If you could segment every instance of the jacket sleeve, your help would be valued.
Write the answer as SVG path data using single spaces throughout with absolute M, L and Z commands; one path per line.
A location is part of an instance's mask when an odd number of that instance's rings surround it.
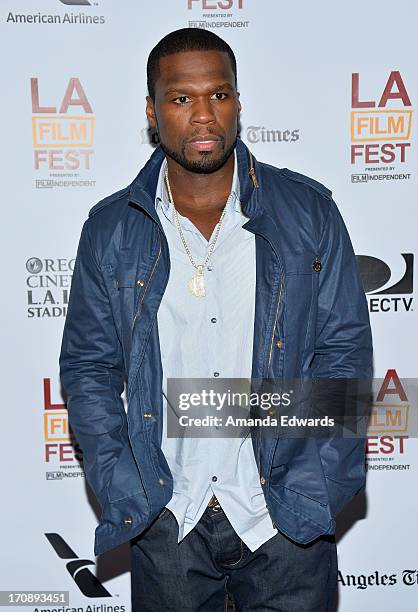
M 331 206 L 320 243 L 322 270 L 319 277 L 318 306 L 314 360 L 312 364 L 313 378 L 323 379 L 321 384 L 328 401 L 334 396 L 339 401 L 339 388 L 356 390 L 347 403 L 350 415 L 344 414 L 345 407 L 336 406 L 335 413 L 342 415 L 345 425 L 341 427 L 339 434 L 328 438 L 316 438 L 327 484 L 331 513 L 334 517 L 350 499 L 365 487 L 365 435 L 367 420 L 368 389 L 372 374 L 372 342 L 368 308 L 351 242 L 343 220 L 333 200 Z M 357 434 L 353 436 L 351 428 L 345 426 L 350 420 L 359 427 Z M 341 379 L 341 386 L 334 380 L 327 383 L 327 379 Z
M 83 226 L 78 247 L 60 355 L 60 371 L 61 381 L 67 395 L 67 403 L 70 425 L 83 452 L 84 469 L 86 477 L 102 508 L 106 500 L 106 486 L 110 480 L 113 466 L 126 442 L 126 416 L 121 395 L 123 391 L 123 365 L 122 350 L 113 321 L 110 303 L 100 268 L 93 252 L 89 230 L 90 219 Z

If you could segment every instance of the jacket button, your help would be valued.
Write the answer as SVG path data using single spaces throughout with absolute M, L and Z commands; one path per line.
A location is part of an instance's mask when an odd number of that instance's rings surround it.
M 160 485 L 164 485 L 165 483 L 164 479 L 160 478 L 158 482 L 159 482 Z
M 144 284 L 144 280 L 142 279 L 138 279 L 136 282 L 137 285 L 142 287 Z
M 131 516 L 128 516 L 123 519 L 123 523 L 126 525 L 129 525 L 133 523 L 133 520 Z
M 144 415 L 145 418 L 150 418 L 152 417 L 152 413 L 148 412 L 145 412 Z
M 322 268 L 322 266 L 321 261 L 317 258 L 313 261 L 312 267 L 315 272 L 320 272 Z
M 272 521 L 272 524 L 273 528 L 277 528 L 277 526 L 275 522 L 276 521 Z
M 266 482 L 266 480 L 264 476 L 261 476 L 260 481 L 263 486 Z
M 277 340 L 276 344 L 277 348 L 281 349 L 280 348 L 282 347 L 282 342 L 281 340 Z

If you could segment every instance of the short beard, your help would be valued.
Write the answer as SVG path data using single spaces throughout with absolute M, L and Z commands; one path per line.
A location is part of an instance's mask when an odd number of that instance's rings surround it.
M 161 147 L 166 155 L 171 158 L 188 171 L 200 174 L 210 174 L 217 171 L 224 166 L 236 147 L 237 137 L 236 137 L 233 143 L 223 154 L 219 159 L 208 159 L 212 152 L 208 151 L 200 151 L 201 159 L 198 161 L 191 161 L 186 158 L 185 152 L 186 144 L 183 144 L 180 153 L 170 149 L 160 140 Z

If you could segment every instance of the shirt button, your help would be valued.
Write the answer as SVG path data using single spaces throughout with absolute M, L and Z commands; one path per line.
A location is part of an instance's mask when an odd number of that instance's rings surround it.
M 216 317 L 212 317 L 211 320 L 212 323 L 216 323 L 217 321 Z
M 215 372 L 213 373 L 214 377 L 219 377 L 219 372 Z
M 213 267 L 209 265 L 208 264 L 207 269 L 208 271 L 212 271 L 213 269 Z
M 133 523 L 133 521 L 131 516 L 128 516 L 124 518 L 123 521 L 125 525 L 129 525 Z
M 216 482 L 217 481 L 217 477 L 215 476 L 213 476 L 212 479 L 213 482 Z

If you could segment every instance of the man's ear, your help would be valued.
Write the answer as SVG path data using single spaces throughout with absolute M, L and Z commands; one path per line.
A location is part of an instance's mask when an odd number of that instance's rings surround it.
M 149 124 L 151 127 L 156 129 L 157 125 L 156 121 L 154 103 L 151 97 L 150 96 L 146 96 L 146 114 Z
M 241 93 L 237 92 L 238 104 L 238 117 L 239 117 L 242 110 L 242 106 L 239 97 L 240 99 L 240 94 Z

